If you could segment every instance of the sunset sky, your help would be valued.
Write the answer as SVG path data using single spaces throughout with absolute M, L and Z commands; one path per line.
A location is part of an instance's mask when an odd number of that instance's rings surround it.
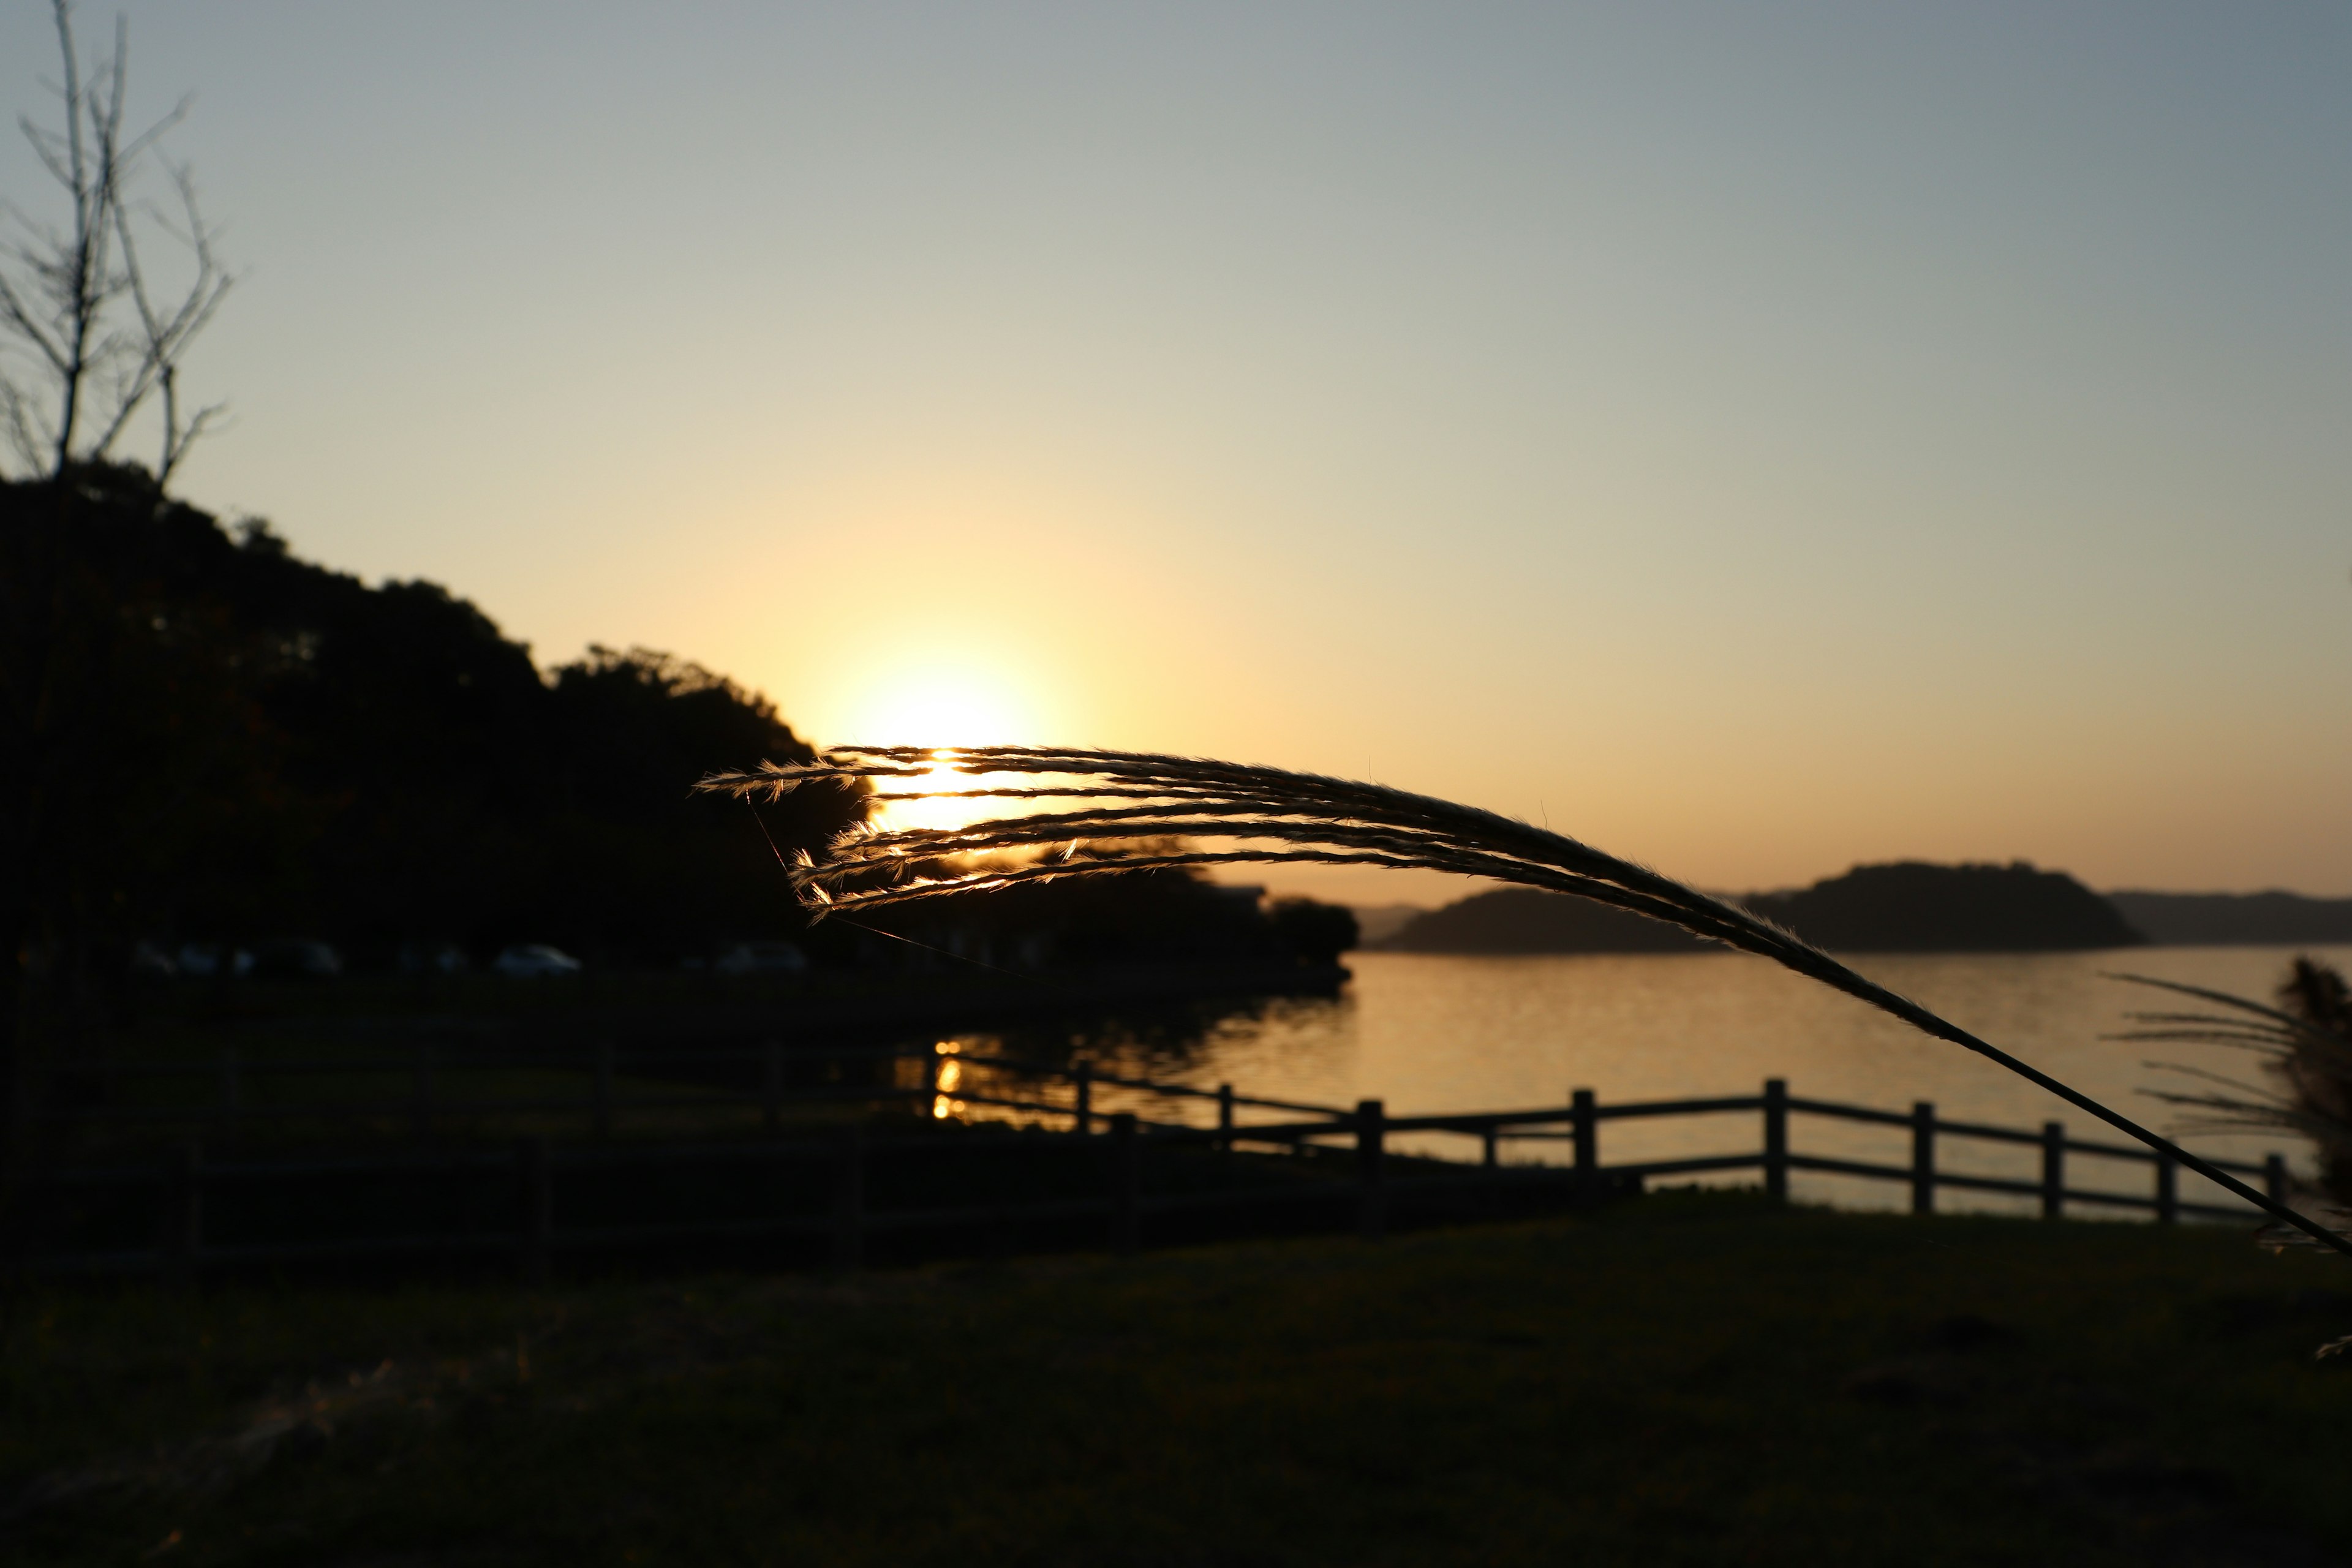
M 1877 858 L 2033 858 L 2100 886 L 2352 893 L 2352 13 L 2338 4 L 784 5 L 208 4 L 130 5 L 134 105 L 197 100 L 175 137 L 245 277 L 188 374 L 238 417 L 185 468 L 181 492 L 224 515 L 266 515 L 305 555 L 362 574 L 445 582 L 554 664 L 593 641 L 672 649 L 762 689 L 813 740 L 1041 740 L 1186 751 L 1368 777 L 1520 814 L 1717 889 L 1787 886 Z M 0 105 L 46 117 L 55 63 L 45 4 L 0 7 Z M 1444 882 L 1360 873 L 1276 880 L 1362 901 L 1443 899 Z M 0 195 L 53 212 L 22 148 L 0 153 Z

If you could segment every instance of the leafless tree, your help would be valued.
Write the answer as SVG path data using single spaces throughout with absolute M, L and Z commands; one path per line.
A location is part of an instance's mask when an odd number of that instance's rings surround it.
M 0 427 L 27 470 L 48 478 L 111 456 L 136 415 L 156 404 L 162 435 L 154 471 L 159 486 L 168 481 L 193 443 L 219 420 L 224 405 L 184 409 L 178 374 L 187 349 L 215 312 L 235 279 L 220 264 L 187 167 L 164 158 L 158 142 L 187 113 L 188 100 L 136 134 L 126 134 L 127 24 L 118 16 L 113 53 L 84 74 L 73 26 L 71 0 L 52 0 L 62 65 L 62 129 L 42 125 L 27 114 L 18 123 L 44 167 L 65 194 L 68 215 L 63 226 L 37 221 L 12 202 L 0 205 Z M 184 291 L 159 293 L 141 253 L 141 233 L 160 234 L 187 254 L 190 276 Z M 160 166 L 176 198 L 172 211 L 141 196 L 136 189 L 150 163 Z

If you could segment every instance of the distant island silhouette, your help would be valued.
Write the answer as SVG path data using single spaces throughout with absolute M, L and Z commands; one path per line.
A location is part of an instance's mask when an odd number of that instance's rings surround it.
M 1743 902 L 1824 948 L 1852 952 L 1999 952 L 2080 951 L 2142 945 L 2147 941 L 2109 902 L 2064 872 L 2040 870 L 2030 863 L 1942 865 L 1908 861 L 1860 867 L 1800 891 L 1750 896 Z
M 2142 945 L 2149 940 L 2110 902 L 2063 872 L 2040 870 L 2029 863 L 1941 865 L 1913 861 L 1862 866 L 1800 890 L 1753 894 L 1737 900 L 1827 949 L 1849 952 L 2006 952 L 2076 951 Z M 1416 917 L 1377 947 L 1386 951 L 1464 953 L 1687 952 L 1710 945 L 1673 927 L 1569 896 L 1511 889 L 1480 893 Z

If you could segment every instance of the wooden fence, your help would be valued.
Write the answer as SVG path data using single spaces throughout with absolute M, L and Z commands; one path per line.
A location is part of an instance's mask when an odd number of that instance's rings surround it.
M 1124 1253 L 1143 1246 L 1153 1216 L 1303 1205 L 1370 1238 L 1385 1233 L 1392 1205 L 1435 1196 L 1540 1192 L 1564 1202 L 1592 1202 L 1666 1177 L 1756 1171 L 1768 1195 L 1785 1200 L 1791 1172 L 1813 1172 L 1907 1185 L 1913 1212 L 1934 1213 L 1939 1188 L 2036 1198 L 2044 1217 L 2062 1218 L 2072 1205 L 2146 1213 L 2158 1222 L 2249 1216 L 2246 1207 L 2182 1200 L 2176 1163 L 2138 1146 L 2072 1138 L 2057 1121 L 2033 1131 L 1944 1120 L 1925 1101 L 1904 1112 L 1793 1097 L 1780 1079 L 1752 1096 L 1604 1104 L 1581 1089 L 1563 1107 L 1391 1118 L 1380 1100 L 1342 1108 L 1278 1100 L 1069 1066 L 931 1051 L 786 1052 L 771 1046 L 750 1052 L 667 1053 L 636 1060 L 599 1050 L 588 1065 L 585 1093 L 472 1099 L 450 1095 L 439 1058 L 428 1052 L 391 1064 L 413 1076 L 405 1099 L 254 1102 L 241 1092 L 257 1073 L 382 1074 L 385 1062 L 220 1062 L 211 1103 L 97 1106 L 81 1116 L 193 1122 L 231 1141 L 250 1123 L 285 1118 L 404 1119 L 420 1144 L 460 1116 L 571 1116 L 598 1142 L 558 1145 L 542 1131 L 493 1147 L 442 1147 L 345 1159 L 236 1157 L 182 1142 L 159 1162 L 41 1170 L 22 1178 L 16 1203 L 56 1210 L 102 1193 L 152 1215 L 152 1244 L 78 1248 L 16 1245 L 11 1266 L 44 1271 L 142 1270 L 191 1278 L 209 1266 L 464 1255 L 509 1256 L 526 1278 L 543 1278 L 556 1256 L 677 1243 L 792 1237 L 844 1268 L 859 1264 L 872 1237 L 1045 1220 Z M 228 1191 L 354 1181 L 443 1183 L 475 1183 L 467 1226 L 426 1232 L 233 1239 L 207 1234 L 208 1197 Z M 968 1160 L 1044 1148 L 1083 1163 L 1085 1193 L 1004 1204 L 869 1203 L 869 1173 L 926 1153 Z M 561 1188 L 676 1168 L 763 1173 L 772 1190 L 793 1195 L 765 1214 L 668 1214 L 624 1224 L 557 1226 Z M 1753 1114 L 1760 1145 L 1717 1154 L 1606 1163 L 1602 1124 L 1638 1120 Z M 1028 1121 L 1022 1138 L 871 1131 L 861 1123 L 787 1132 L 789 1106 L 906 1103 L 947 1119 L 981 1108 Z M 748 1141 L 651 1143 L 614 1141 L 615 1120 L 635 1111 L 755 1107 L 769 1135 Z M 1895 1165 L 1800 1152 L 1790 1140 L 1797 1116 L 1907 1129 L 1912 1158 Z M 1230 1169 L 1235 1151 L 1312 1155 L 1283 1179 L 1173 1190 L 1161 1154 L 1215 1154 Z M 2041 1153 L 2037 1181 L 1965 1173 L 1938 1165 L 1938 1151 L 1951 1139 L 2032 1146 Z M 2067 1176 L 2073 1154 L 2146 1164 L 2151 1180 L 2136 1194 L 2075 1186 Z M 650 1067 L 669 1074 L 697 1069 L 748 1079 L 660 1093 L 622 1092 L 621 1073 Z M 1475 1162 L 1396 1157 L 1393 1139 L 1448 1137 L 1475 1145 Z M 891 1074 L 889 1083 L 790 1082 L 812 1065 Z M 2288 1195 L 2286 1163 L 2275 1153 L 2261 1164 L 2213 1162 Z M 1103 1106 L 1110 1089 L 1131 1105 L 1196 1105 L 1200 1121 L 1162 1120 Z M 1566 1163 L 1505 1163 L 1506 1145 L 1565 1145 Z M 473 1059 L 467 1068 L 550 1068 L 548 1058 Z

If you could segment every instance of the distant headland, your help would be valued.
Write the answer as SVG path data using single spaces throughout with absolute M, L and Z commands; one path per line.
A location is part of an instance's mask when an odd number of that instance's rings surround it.
M 1801 889 L 1748 894 L 1737 900 L 1827 949 L 1848 952 L 2028 952 L 2095 950 L 2158 943 L 2194 944 L 2352 942 L 2352 900 L 2318 900 L 2284 893 L 2244 895 L 2123 892 L 2103 897 L 2063 872 L 2039 869 L 2029 863 L 1944 865 L 1908 861 L 1859 867 Z M 1658 952 L 1698 951 L 1711 944 L 1670 926 L 1575 898 L 1507 888 L 1482 893 L 1412 917 L 1372 947 L 1386 951 L 1463 953 Z

